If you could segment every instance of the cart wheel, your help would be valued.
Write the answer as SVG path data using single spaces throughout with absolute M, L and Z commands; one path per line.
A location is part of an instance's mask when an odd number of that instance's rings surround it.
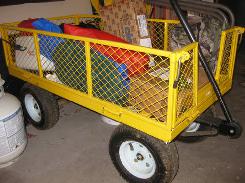
M 241 125 L 237 122 L 233 121 L 234 122 L 230 123 L 226 120 L 222 122 L 219 126 L 219 134 L 226 135 L 230 136 L 230 138 L 235 139 L 240 137 L 242 133 L 243 129 Z
M 22 103 L 25 119 L 27 123 L 31 123 L 32 125 L 38 129 L 43 130 L 48 129 L 52 127 L 58 122 L 59 116 L 59 110 L 58 103 L 54 95 L 40 88 L 34 86 L 30 84 L 26 83 L 22 88 L 20 92 L 20 98 Z
M 176 174 L 178 169 L 178 154 L 176 146 L 174 143 L 166 144 L 158 140 L 143 133 L 132 128 L 126 126 L 120 125 L 114 132 L 110 139 L 109 150 L 110 156 L 113 163 L 122 177 L 129 182 L 152 183 L 152 182 L 161 183 L 168 183 L 172 181 Z
M 194 143 L 203 141 L 209 137 L 205 136 L 195 136 L 191 137 L 183 136 L 180 134 L 177 138 L 177 140 L 186 143 Z M 185 130 L 185 132 L 193 133 L 194 132 L 208 130 L 210 127 L 207 126 L 194 121 L 194 122 L 189 125 Z M 204 120 L 209 120 L 210 118 L 214 118 L 215 114 L 215 107 L 213 106 L 206 111 L 198 118 Z

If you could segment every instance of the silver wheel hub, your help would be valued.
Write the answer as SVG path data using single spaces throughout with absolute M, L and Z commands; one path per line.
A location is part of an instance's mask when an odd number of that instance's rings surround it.
M 26 94 L 24 98 L 24 104 L 27 111 L 30 117 L 31 117 L 33 121 L 37 122 L 37 123 L 41 121 L 41 110 L 38 103 L 34 97 L 30 94 Z
M 121 144 L 121 145 L 119 149 L 119 156 L 122 163 L 125 168 L 133 175 L 138 178 L 145 179 L 147 179 L 153 176 L 156 170 L 156 163 L 154 158 L 150 151 L 149 151 L 147 147 L 140 143 L 135 141 L 126 141 Z

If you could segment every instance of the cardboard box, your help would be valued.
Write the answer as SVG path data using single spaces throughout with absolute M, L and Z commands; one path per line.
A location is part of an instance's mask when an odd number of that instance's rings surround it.
M 209 81 L 209 80 L 203 68 L 201 67 L 199 67 L 199 72 L 198 76 L 199 74 L 198 79 L 198 88 L 201 88 L 206 85 Z
M 155 118 L 160 119 L 158 120 L 164 121 L 166 120 L 167 110 L 167 105 L 168 99 L 167 101 L 168 93 L 168 81 L 165 81 L 157 77 L 152 76 L 149 74 L 145 74 L 143 75 L 131 78 L 130 83 L 129 101 L 130 105 L 139 110 L 142 111 L 149 113 Z
M 100 11 L 100 17 L 102 18 L 103 30 L 110 33 L 115 35 L 124 39 L 130 43 L 148 47 L 152 47 L 151 45 L 151 41 L 149 33 L 147 26 L 146 14 L 146 10 L 144 2 L 144 0 L 116 0 L 112 5 L 108 6 L 101 7 L 99 13 Z
M 150 114 L 154 118 L 160 121 L 166 121 L 167 117 L 168 103 L 168 94 L 169 84 L 168 79 L 169 71 L 164 73 L 162 68 L 161 74 L 157 67 L 154 69 L 154 73 L 151 71 L 142 75 L 131 78 L 130 80 L 129 103 L 132 107 Z M 193 93 L 192 88 L 189 88 L 188 85 L 186 87 L 182 87 L 178 92 L 177 99 L 177 117 L 192 107 L 193 103 Z M 199 73 L 199 88 L 205 85 L 208 81 L 204 71 L 201 67 Z
M 148 74 L 145 74 L 145 75 L 137 77 L 131 79 L 129 96 L 129 104 L 134 108 L 140 110 L 138 111 L 143 111 L 150 114 L 152 116 L 151 117 L 155 118 L 160 121 L 165 122 L 167 118 L 168 102 L 168 81 L 166 81 L 156 77 L 154 77 Z M 183 113 L 187 110 L 192 106 L 192 91 L 189 89 L 185 89 L 181 91 L 180 91 L 177 97 L 177 116 L 181 115 Z
M 149 72 L 142 75 L 131 78 L 130 83 L 129 99 L 129 103 L 132 107 L 150 114 L 155 118 L 161 121 L 166 121 L 167 117 L 168 95 L 168 89 L 169 85 L 168 78 L 168 72 L 164 77 L 162 73 L 157 77 L 153 74 L 148 74 L 153 72 Z M 183 113 L 187 110 L 192 107 L 193 94 L 191 89 L 187 87 L 182 89 L 178 94 L 177 99 L 177 117 Z M 209 82 L 205 72 L 203 68 L 199 67 L 199 75 L 198 84 L 199 88 L 203 87 Z M 158 71 L 155 68 L 154 71 Z

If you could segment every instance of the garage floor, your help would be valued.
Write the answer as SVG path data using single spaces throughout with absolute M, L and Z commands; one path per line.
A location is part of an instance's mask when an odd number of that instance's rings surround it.
M 108 142 L 114 127 L 100 122 L 100 116 L 93 112 L 69 102 L 63 100 L 61 108 L 61 114 L 59 123 L 52 129 L 45 131 L 38 131 L 29 125 L 27 129 L 29 134 L 29 143 L 25 152 L 19 161 L 13 165 L 4 169 L 0 169 L 0 183 L 91 183 L 96 183 L 100 182 L 111 183 L 117 183 L 124 182 L 118 174 L 112 164 L 108 152 Z M 245 132 L 242 137 L 236 140 L 230 140 L 226 137 L 220 136 L 214 138 L 210 138 L 203 142 L 192 144 L 177 143 L 180 159 L 180 166 L 179 171 L 173 183 L 232 183 L 245 182 Z M 230 107 L 233 116 L 244 125 L 245 123 L 245 85 L 241 86 L 241 82 L 245 82 L 245 53 L 240 53 L 238 59 L 236 68 L 235 79 L 232 91 L 227 94 L 225 98 Z

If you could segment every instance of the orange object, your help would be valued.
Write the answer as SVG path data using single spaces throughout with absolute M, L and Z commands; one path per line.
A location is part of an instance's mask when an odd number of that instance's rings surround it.
M 144 73 L 148 68 L 149 56 L 144 53 L 142 53 L 125 49 L 109 46 L 97 44 L 91 44 L 91 47 L 97 50 L 102 54 L 109 58 L 113 59 L 115 61 L 120 64 L 124 62 L 127 66 L 128 72 L 129 77 L 132 76 Z M 117 42 L 128 43 L 127 41 L 123 40 L 123 39 L 108 33 L 100 30 L 88 28 L 82 28 L 77 26 L 66 24 L 64 26 L 64 32 L 67 34 L 86 37 L 99 39 L 104 40 L 113 41 Z

